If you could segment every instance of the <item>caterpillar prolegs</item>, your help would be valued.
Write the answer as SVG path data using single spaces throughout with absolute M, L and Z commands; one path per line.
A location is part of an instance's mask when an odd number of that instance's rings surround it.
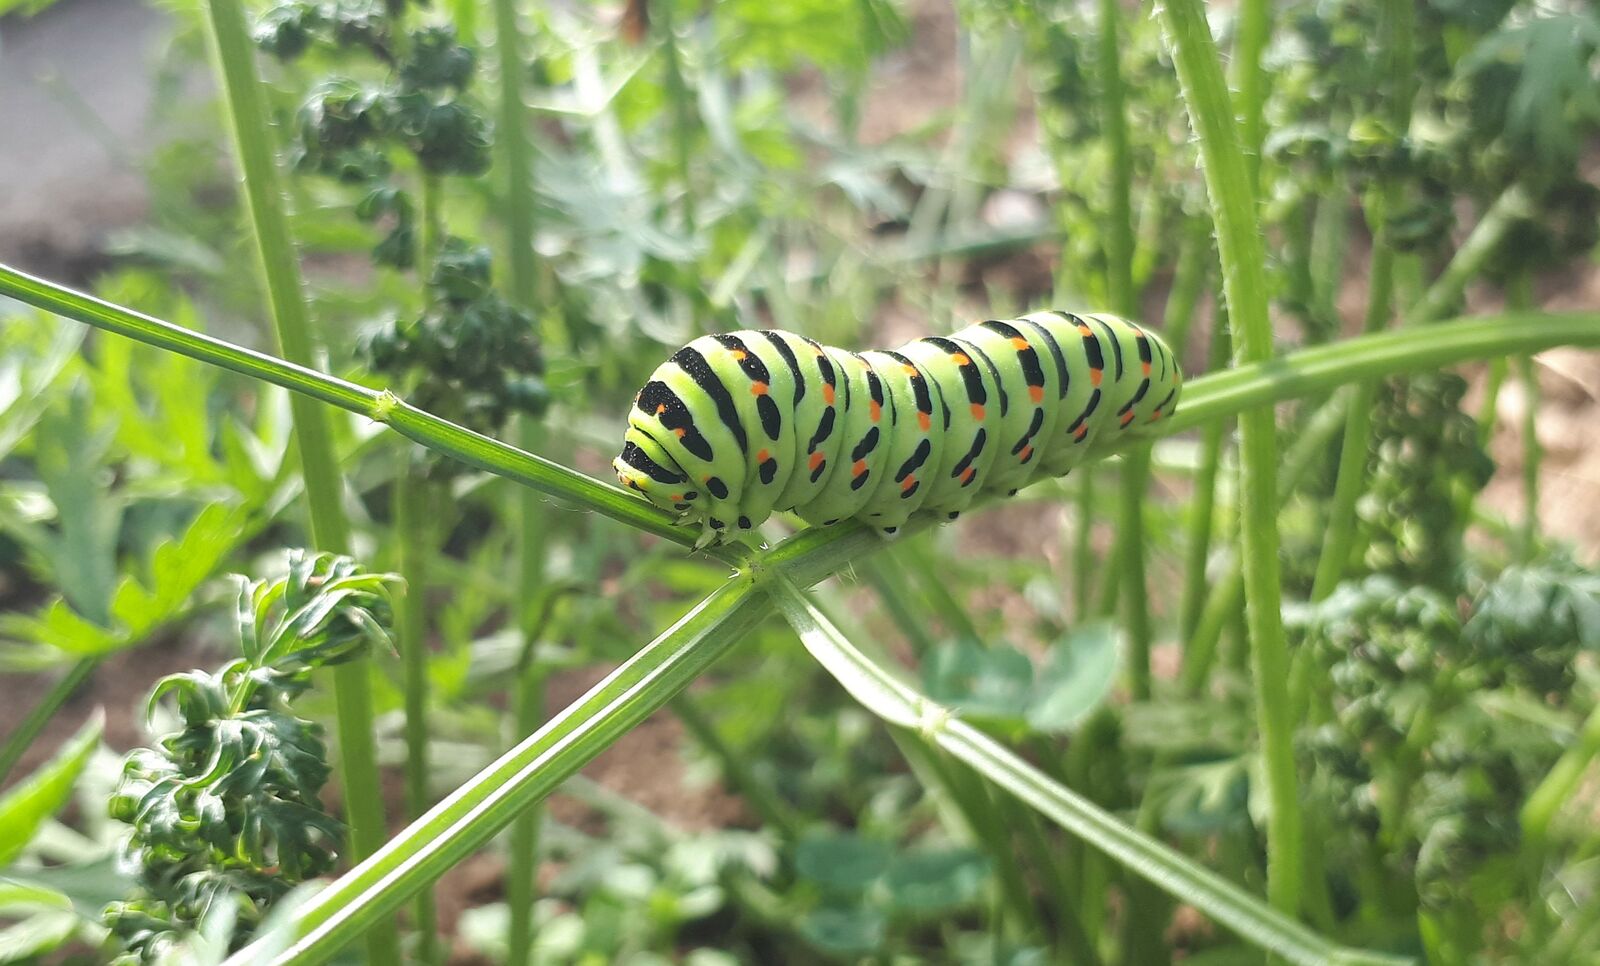
M 1134 323 L 1107 315 L 1042 312 L 1007 321 L 986 320 L 945 337 L 922 338 L 894 350 L 846 351 L 783 330 L 745 331 L 699 337 L 659 366 L 635 399 L 622 452 L 613 464 L 623 485 L 704 530 L 698 545 L 714 544 L 731 530 L 755 528 L 776 511 L 792 510 L 811 525 L 827 525 L 855 517 L 891 533 L 918 510 L 954 517 L 984 491 L 1013 492 L 1039 477 L 1064 475 L 1086 457 L 1174 412 L 1183 379 L 1176 359 L 1164 341 Z

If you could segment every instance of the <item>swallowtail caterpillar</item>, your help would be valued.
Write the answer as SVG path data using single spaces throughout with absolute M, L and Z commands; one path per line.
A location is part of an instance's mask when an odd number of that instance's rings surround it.
M 1134 323 L 1109 315 L 1042 312 L 1007 321 L 987 320 L 944 337 L 925 337 L 893 350 L 846 351 L 785 331 L 744 331 L 699 337 L 658 367 L 635 399 L 621 454 L 613 463 L 622 484 L 702 530 L 697 547 L 715 543 L 732 531 L 756 528 L 774 512 L 791 510 L 813 526 L 855 518 L 891 533 L 919 510 L 954 518 L 985 491 L 1013 492 L 1040 477 L 1065 475 L 1081 461 L 1174 412 L 1183 380 L 1176 358 L 1163 340 Z

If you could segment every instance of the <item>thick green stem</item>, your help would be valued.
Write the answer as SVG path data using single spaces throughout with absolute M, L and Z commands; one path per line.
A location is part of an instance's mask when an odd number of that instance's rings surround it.
M 1288 698 L 1288 658 L 1281 617 L 1281 580 L 1277 524 L 1276 431 L 1272 409 L 1261 407 L 1240 414 L 1242 554 L 1256 693 L 1256 715 L 1266 767 L 1268 812 L 1268 893 L 1275 906 L 1289 913 L 1298 912 L 1303 844 Z M 1264 250 L 1256 211 L 1255 194 L 1215 46 L 1200 0 L 1167 0 L 1163 10 L 1179 78 L 1200 143 L 1203 166 L 1216 227 L 1223 280 L 1234 333 L 1234 357 L 1237 365 L 1266 362 L 1272 355 L 1272 334 L 1268 313 Z
M 296 253 L 292 241 L 263 91 L 257 75 L 247 19 L 239 0 L 207 0 L 214 65 L 222 83 L 258 258 L 280 351 L 288 361 L 310 368 L 315 362 L 310 324 Z M 383 842 L 385 833 L 382 797 L 368 792 L 380 786 L 372 729 L 373 715 L 369 667 L 364 660 L 339 665 L 333 670 L 342 783 L 353 856 L 358 859 L 371 855 Z M 349 531 L 342 504 L 343 486 L 335 458 L 327 413 L 307 397 L 291 398 L 295 438 L 300 455 L 310 513 L 312 541 L 318 549 L 342 553 L 349 549 Z M 398 934 L 392 923 L 374 923 L 367 937 L 369 957 L 375 962 L 399 962 Z
M 399 454 L 393 486 L 394 525 L 397 541 L 397 570 L 407 583 L 398 614 L 398 633 L 401 658 L 406 766 L 407 818 L 415 819 L 429 808 L 429 734 L 428 713 L 429 697 L 427 619 L 428 564 L 436 542 L 429 497 L 431 486 L 413 464 L 413 447 L 405 446 Z M 432 889 L 419 890 L 414 914 L 419 934 L 418 957 L 425 963 L 438 962 L 437 934 Z
M 1236 44 L 1231 64 L 1234 70 L 1232 84 L 1238 95 L 1239 126 L 1252 186 L 1259 183 L 1259 171 L 1265 131 L 1263 115 L 1267 84 L 1267 75 L 1263 67 L 1263 54 L 1271 33 L 1271 6 L 1268 0 L 1243 0 L 1238 6 Z

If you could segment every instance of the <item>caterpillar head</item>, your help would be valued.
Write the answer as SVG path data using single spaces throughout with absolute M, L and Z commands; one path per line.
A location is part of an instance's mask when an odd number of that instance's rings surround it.
M 662 447 L 641 429 L 631 426 L 626 434 L 622 453 L 612 462 L 618 478 L 623 486 L 640 494 L 656 506 L 681 516 L 692 514 L 699 493 L 690 486 L 688 476 Z

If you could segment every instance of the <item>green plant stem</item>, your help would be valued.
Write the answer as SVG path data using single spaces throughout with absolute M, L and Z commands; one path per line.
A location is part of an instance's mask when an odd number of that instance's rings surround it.
M 1539 524 L 1538 510 L 1539 498 L 1539 476 L 1542 451 L 1537 432 L 1537 421 L 1539 401 L 1539 390 L 1536 370 L 1531 356 L 1523 355 L 1516 358 L 1519 378 L 1523 386 L 1525 399 L 1522 430 L 1524 450 L 1523 460 L 1524 514 L 1519 535 L 1519 554 L 1524 561 L 1531 561 L 1537 555 Z
M 57 680 L 0 747 L 0 786 L 56 712 L 66 703 L 100 663 L 100 658 L 92 657 L 79 660 Z
M 682 208 L 686 229 L 692 234 L 697 223 L 695 199 L 692 183 L 692 146 L 695 129 L 689 88 L 683 71 L 671 4 L 658 4 L 650 9 L 658 22 L 666 77 L 666 87 L 673 111 L 673 139 L 674 155 L 683 192 Z
M 1208 588 L 1207 573 L 1216 514 L 1216 489 L 1228 423 L 1224 420 L 1213 420 L 1202 428 L 1200 441 L 1201 461 L 1194 483 L 1194 494 L 1186 542 L 1183 591 L 1180 600 L 1179 624 L 1180 640 L 1187 644 L 1193 639 L 1205 602 Z M 1209 369 L 1214 370 L 1225 364 L 1228 351 L 1226 328 L 1219 317 L 1211 341 Z
M 1477 414 L 1479 446 L 1487 448 L 1492 438 L 1497 419 L 1499 395 L 1509 374 L 1509 361 L 1504 358 L 1496 358 L 1489 361 L 1483 402 Z
M 428 561 L 436 544 L 430 496 L 431 487 L 413 462 L 413 448 L 405 445 L 400 452 L 393 486 L 394 526 L 397 542 L 397 568 L 406 583 L 398 615 L 398 634 L 401 659 L 406 767 L 407 818 L 415 819 L 429 807 L 429 729 L 428 716 L 429 696 L 427 622 Z M 438 962 L 437 929 L 431 888 L 418 891 L 415 915 L 419 938 L 418 957 L 425 963 Z
M 1235 558 L 1212 588 L 1200 611 L 1194 632 L 1187 638 L 1179 680 L 1183 693 L 1192 697 L 1203 693 L 1221 637 L 1229 622 L 1234 619 L 1244 599 L 1244 578 L 1241 563 Z M 1329 405 L 1317 410 L 1308 420 L 1291 448 L 1286 452 L 1276 508 L 1280 510 L 1322 458 L 1326 444 L 1343 423 L 1344 411 L 1341 406 Z
M 1600 704 L 1586 718 L 1574 742 L 1561 756 L 1528 797 L 1520 813 L 1520 820 L 1524 836 L 1530 841 L 1540 845 L 1546 842 L 1550 825 L 1555 816 L 1580 788 L 1584 776 L 1592 762 L 1600 755 Z
M 1235 49 L 1231 64 L 1235 72 L 1232 81 L 1233 88 L 1238 91 L 1239 127 L 1251 184 L 1258 185 L 1261 154 L 1265 133 L 1263 115 L 1267 84 L 1267 75 L 1263 67 L 1263 54 L 1271 33 L 1271 6 L 1268 0 L 1241 0 L 1237 12 Z
M 1539 389 L 1535 367 L 1531 355 L 1520 355 L 1516 360 L 1518 375 L 1525 397 L 1522 431 L 1524 450 L 1523 461 L 1524 515 L 1518 541 L 1518 552 L 1522 561 L 1531 561 L 1537 553 L 1539 524 L 1538 514 L 1539 474 L 1542 452 L 1537 433 L 1537 420 L 1539 401 Z M 1523 311 L 1530 309 L 1534 301 L 1530 274 L 1525 268 L 1516 272 L 1507 283 L 1506 305 L 1510 310 Z
M 1290 712 L 1287 696 L 1288 658 L 1281 617 L 1281 580 L 1277 524 L 1276 429 L 1271 408 L 1249 409 L 1240 415 L 1241 527 L 1247 613 L 1252 648 L 1257 718 L 1267 778 L 1268 824 L 1268 895 L 1277 908 L 1293 914 L 1299 908 L 1303 844 Z M 1223 281 L 1233 327 L 1235 364 L 1264 363 L 1272 357 L 1272 335 L 1268 313 L 1264 253 L 1250 171 L 1246 166 L 1218 56 L 1200 0 L 1166 0 L 1163 12 L 1178 74 L 1201 149 L 1204 172 L 1216 226 Z
M 511 966 L 525 966 L 533 962 L 534 925 L 533 917 L 537 886 L 542 810 L 535 805 L 523 810 L 512 825 L 506 881 L 506 893 L 509 916 L 507 939 L 508 947 L 507 963 Z M 544 673 L 534 660 L 518 676 L 514 692 L 514 724 L 517 740 L 538 730 L 544 716 L 545 692 Z
M 1356 505 L 1365 487 L 1372 414 L 1378 384 L 1369 380 L 1354 386 L 1350 405 L 1346 407 L 1346 419 L 1333 496 L 1329 509 L 1324 541 L 1316 566 L 1311 599 L 1318 602 L 1329 596 L 1343 576 L 1355 539 Z M 1369 273 L 1369 289 L 1364 332 L 1380 331 L 1388 317 L 1391 306 L 1393 274 L 1393 252 L 1388 243 L 1387 232 L 1380 226 L 1375 233 Z
M 497 139 L 501 147 L 506 199 L 507 295 L 512 304 L 532 312 L 538 310 L 540 284 L 534 248 L 535 202 L 528 112 L 524 96 L 525 75 L 524 38 L 519 26 L 516 0 L 493 0 L 499 63 L 499 120 Z M 523 606 L 512 608 L 527 659 L 514 684 L 514 733 L 518 740 L 538 729 L 545 710 L 545 675 L 535 650 L 546 619 L 531 606 L 545 588 L 545 511 L 537 491 L 523 486 L 518 493 L 518 600 Z M 533 907 L 536 893 L 542 813 L 537 806 L 529 806 L 514 821 L 511 832 L 506 884 L 509 919 L 507 937 L 509 966 L 526 966 L 533 961 Z M 525 451 L 537 451 L 544 442 L 544 430 L 535 417 L 524 414 L 517 419 L 518 440 Z M 546 324 L 542 328 L 543 339 L 570 348 L 573 339 L 561 326 Z
M 207 0 L 211 52 L 223 89 L 259 262 L 280 351 L 288 361 L 308 368 L 314 364 L 312 336 L 296 252 L 293 246 L 263 91 L 258 78 L 246 15 L 238 0 Z M 373 717 L 369 665 L 363 660 L 338 665 L 333 672 L 343 793 L 353 855 L 359 859 L 372 854 L 385 839 L 382 797 L 366 791 L 380 787 L 372 729 Z M 304 474 L 313 543 L 321 550 L 344 553 L 349 548 L 349 531 L 342 504 L 343 485 L 336 462 L 327 413 L 306 397 L 291 398 L 294 433 Z M 392 923 L 375 923 L 367 938 L 368 956 L 375 962 L 399 962 L 398 932 Z
M 1356 504 L 1365 487 L 1372 414 L 1378 383 L 1368 380 L 1356 386 L 1348 412 L 1324 543 L 1316 565 L 1311 600 L 1326 600 L 1342 577 L 1355 540 Z M 1391 128 L 1398 133 L 1409 131 L 1415 78 L 1414 5 L 1410 0 L 1384 0 L 1380 12 L 1380 59 L 1384 66 Z M 1363 332 L 1370 333 L 1382 330 L 1393 311 L 1395 253 L 1391 245 L 1388 221 L 1403 201 L 1399 186 L 1384 180 L 1369 193 L 1366 215 L 1374 239 L 1369 268 L 1369 290 Z
M 1295 963 L 1380 962 L 1388 959 L 1337 946 L 1281 913 L 1263 910 L 1258 901 L 1221 876 L 1176 853 L 1161 855 L 1166 850 L 1153 839 L 1116 820 L 1107 812 L 1052 779 L 949 711 L 902 683 L 897 676 L 873 662 L 841 635 L 792 583 L 776 574 L 772 591 L 779 610 L 799 634 L 806 648 L 859 703 L 894 726 L 915 730 L 925 738 L 1073 834 L 1083 838 L 1133 872 L 1184 902 L 1204 895 L 1204 907 L 1215 920 L 1258 945 Z
M 1074 515 L 1076 523 L 1073 536 L 1073 598 L 1076 617 L 1085 621 L 1090 615 L 1089 605 L 1093 586 L 1094 558 L 1092 538 L 1095 497 L 1094 474 L 1092 466 L 1079 470 L 1074 505 Z
M 392 392 L 371 389 L 109 303 L 0 264 L 0 294 L 60 316 L 254 378 L 385 424 L 434 451 L 638 529 L 689 547 L 697 535 L 671 523 L 671 516 L 614 486 L 467 429 L 400 401 Z M 1182 407 L 1158 426 L 1160 435 L 1178 434 L 1256 407 L 1328 392 L 1353 381 L 1431 370 L 1512 353 L 1534 353 L 1559 346 L 1600 347 L 1600 312 L 1538 313 L 1479 316 L 1416 329 L 1392 331 L 1298 351 L 1276 359 L 1204 375 L 1186 384 Z M 734 563 L 748 559 L 746 548 L 722 547 L 711 554 Z M 860 529 L 843 525 L 826 530 L 842 540 Z
M 1134 234 L 1132 204 L 1132 167 L 1120 59 L 1120 6 L 1117 0 L 1100 0 L 1097 54 L 1102 121 L 1108 151 L 1111 178 L 1106 238 L 1107 286 L 1112 311 L 1131 319 L 1139 314 L 1133 280 Z M 1113 558 L 1119 572 L 1116 584 L 1122 602 L 1129 643 L 1129 677 L 1134 698 L 1144 700 L 1150 693 L 1150 627 L 1146 581 L 1143 514 L 1149 469 L 1148 448 L 1130 452 L 1124 461 L 1118 497 L 1119 525 Z
M 1489 207 L 1452 257 L 1450 262 L 1421 298 L 1407 311 L 1403 324 L 1410 325 L 1424 323 L 1445 317 L 1454 311 L 1467 284 L 1479 276 L 1498 254 L 1505 235 L 1515 224 L 1530 217 L 1535 208 L 1525 189 L 1518 183 L 1506 189 Z

